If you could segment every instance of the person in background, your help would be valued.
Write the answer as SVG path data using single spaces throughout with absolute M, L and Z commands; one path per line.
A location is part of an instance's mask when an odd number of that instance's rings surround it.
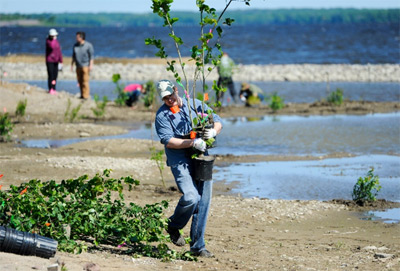
M 193 255 L 203 257 L 213 257 L 213 254 L 206 249 L 204 237 L 210 204 L 212 193 L 212 181 L 198 181 L 192 178 L 194 164 L 190 154 L 192 147 L 202 152 L 206 152 L 206 144 L 204 140 L 200 138 L 191 139 L 185 136 L 192 131 L 191 122 L 189 115 L 189 109 L 193 117 L 196 113 L 192 103 L 179 97 L 177 88 L 168 80 L 163 80 L 158 83 L 157 88 L 163 103 L 157 112 L 155 120 L 156 131 L 165 149 L 165 153 L 167 157 L 167 165 L 170 167 L 179 190 L 184 195 L 182 195 L 168 224 L 168 232 L 173 243 L 178 246 L 185 246 L 185 240 L 179 231 L 192 219 L 190 234 L 190 250 Z M 220 133 L 222 126 L 220 117 L 213 113 L 214 127 L 205 129 L 205 139 L 213 138 Z M 196 100 L 197 112 L 202 112 L 201 101 Z M 207 105 L 204 105 L 204 112 L 209 109 Z
M 71 70 L 72 72 L 74 64 L 76 64 L 76 72 L 79 85 L 81 93 L 81 99 L 87 99 L 90 97 L 89 76 L 90 71 L 93 69 L 94 59 L 94 51 L 93 47 L 91 43 L 85 40 L 85 32 L 76 32 L 76 42 L 73 47 Z
M 128 97 L 128 98 L 125 103 L 126 103 L 127 106 L 131 107 L 137 103 L 141 95 L 146 93 L 146 90 L 144 86 L 140 84 L 129 84 L 131 85 L 127 85 L 124 89 L 124 92 L 127 93 Z
M 256 104 L 258 104 L 264 100 L 263 90 L 261 89 L 257 86 L 253 84 L 249 84 L 245 82 L 243 82 L 241 86 L 241 90 L 239 94 L 240 99 L 247 104 L 246 105 L 246 106 L 250 106 Z
M 48 78 L 48 86 L 49 94 L 56 94 L 56 85 L 58 74 L 59 68 L 62 69 L 63 58 L 62 57 L 61 47 L 57 39 L 58 34 L 56 29 L 50 29 L 49 34 L 46 40 L 46 63 Z
M 227 53 L 226 54 L 225 52 L 221 58 L 220 62 L 217 66 L 218 74 L 219 74 L 218 85 L 219 87 L 228 88 L 233 99 L 236 104 L 238 101 L 237 93 L 236 93 L 234 85 L 232 78 L 233 72 L 234 67 L 235 69 L 235 64 L 233 60 L 229 57 Z M 221 101 L 223 98 L 224 92 L 220 92 L 218 96 L 215 98 L 217 98 L 217 102 Z

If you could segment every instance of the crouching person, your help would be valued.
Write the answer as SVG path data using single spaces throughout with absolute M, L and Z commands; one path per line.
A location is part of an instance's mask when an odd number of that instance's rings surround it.
M 156 130 L 161 142 L 165 147 L 165 151 L 167 158 L 167 165 L 170 167 L 179 191 L 183 194 L 180 199 L 173 214 L 170 218 L 167 230 L 173 243 L 178 246 L 185 246 L 185 241 L 179 230 L 185 227 L 191 217 L 192 219 L 190 234 L 191 241 L 190 250 L 193 255 L 203 257 L 213 257 L 212 253 L 205 249 L 205 244 L 204 237 L 209 210 L 212 193 L 212 181 L 197 181 L 193 179 L 193 162 L 190 156 L 191 149 L 194 148 L 202 152 L 206 152 L 206 145 L 205 141 L 199 138 L 191 139 L 187 136 L 192 129 L 189 114 L 189 110 L 191 110 L 192 117 L 196 116 L 196 111 L 192 104 L 179 97 L 177 88 L 168 80 L 163 80 L 158 83 L 157 88 L 163 102 L 156 115 L 155 124 Z M 219 134 L 222 128 L 221 120 L 218 115 L 213 114 L 214 122 L 214 128 L 206 129 L 205 134 L 205 139 L 212 138 Z M 197 112 L 201 112 L 201 101 L 196 100 Z M 209 109 L 206 104 L 204 110 L 205 112 Z

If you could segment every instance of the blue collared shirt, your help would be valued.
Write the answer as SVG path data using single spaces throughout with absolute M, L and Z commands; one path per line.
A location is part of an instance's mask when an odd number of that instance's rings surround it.
M 188 134 L 192 131 L 188 105 L 186 99 L 182 99 L 183 103 L 182 107 L 180 108 L 180 112 L 173 114 L 168 106 L 164 104 L 161 106 L 157 112 L 155 120 L 155 127 L 161 143 L 165 145 L 165 151 L 167 158 L 167 166 L 173 166 L 178 164 L 187 162 L 189 158 L 186 154 L 186 149 L 172 149 L 166 147 L 168 144 L 171 138 L 182 138 Z M 199 113 L 202 112 L 202 102 L 196 99 L 195 104 Z M 217 114 L 213 113 L 214 122 L 221 122 L 221 118 Z M 196 113 L 193 106 L 193 102 L 191 101 L 192 118 L 196 117 Z M 205 103 L 204 108 L 205 113 L 209 108 Z

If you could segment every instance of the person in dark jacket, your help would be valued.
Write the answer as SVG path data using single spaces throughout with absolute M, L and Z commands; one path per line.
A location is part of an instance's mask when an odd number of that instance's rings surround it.
M 46 64 L 48 76 L 48 89 L 50 94 L 56 94 L 56 84 L 58 75 L 59 67 L 62 69 L 63 58 L 62 57 L 61 47 L 57 39 L 58 34 L 55 29 L 50 29 L 49 34 L 46 40 Z

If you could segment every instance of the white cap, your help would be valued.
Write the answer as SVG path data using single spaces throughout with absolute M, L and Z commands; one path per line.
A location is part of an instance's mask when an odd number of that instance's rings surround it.
M 52 28 L 54 29 L 50 29 L 49 31 L 49 35 L 52 36 L 57 36 L 58 35 L 58 31 L 57 33 L 56 29 Z
M 162 80 L 158 82 L 157 87 L 159 94 L 161 98 L 161 99 L 165 97 L 166 96 L 170 95 L 174 93 L 174 87 L 175 87 L 173 83 L 168 80 Z

